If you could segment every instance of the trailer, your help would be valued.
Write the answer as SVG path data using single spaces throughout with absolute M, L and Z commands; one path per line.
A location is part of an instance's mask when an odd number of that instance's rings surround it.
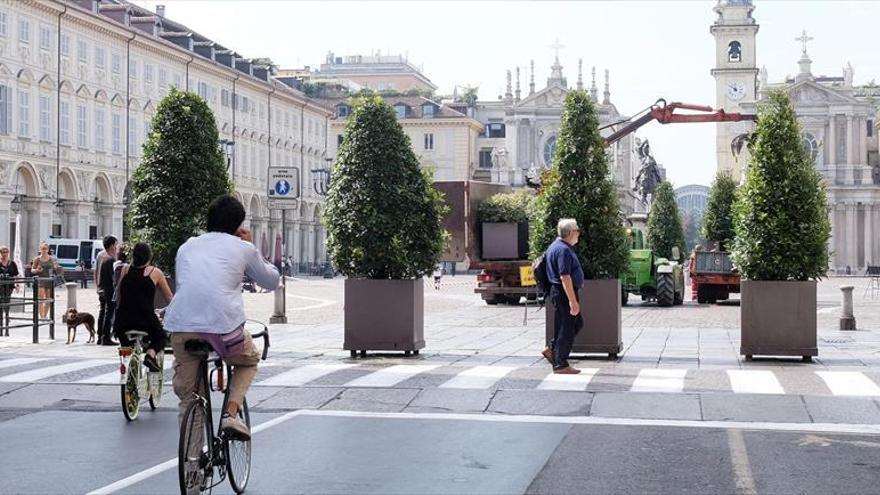
M 729 299 L 730 293 L 739 293 L 741 276 L 734 267 L 729 252 L 715 250 L 711 251 L 695 250 L 690 259 L 689 270 L 692 292 L 692 299 L 701 304 L 710 304 Z

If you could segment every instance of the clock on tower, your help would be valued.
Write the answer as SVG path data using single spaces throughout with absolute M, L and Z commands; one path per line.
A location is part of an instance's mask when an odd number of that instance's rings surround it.
M 758 71 L 756 61 L 756 35 L 760 27 L 752 16 L 755 7 L 751 0 L 720 0 L 714 9 L 717 14 L 716 22 L 711 26 L 710 31 L 715 40 L 716 50 L 716 63 L 711 72 L 716 81 L 716 108 L 731 112 L 741 112 L 740 103 L 756 101 Z M 737 123 L 718 123 L 716 129 L 716 150 L 718 171 L 729 171 L 737 180 L 748 157 L 741 156 L 738 161 L 734 158 L 730 149 L 730 143 L 734 137 L 748 131 L 752 125 L 749 121 Z

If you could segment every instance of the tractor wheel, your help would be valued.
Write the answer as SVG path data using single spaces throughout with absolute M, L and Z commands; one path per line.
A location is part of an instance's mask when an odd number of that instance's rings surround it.
M 681 292 L 675 292 L 673 304 L 676 305 L 683 305 L 684 299 L 684 289 L 682 286 Z
M 707 295 L 707 291 L 705 286 L 698 286 L 697 293 L 697 302 L 700 304 L 706 304 L 708 301 Z
M 622 289 L 622 297 L 621 302 L 622 300 L 622 305 L 625 306 L 628 304 L 629 293 L 624 289 L 623 291 Z
M 675 294 L 673 278 L 671 274 L 657 274 L 657 287 L 656 292 L 658 305 L 662 307 L 668 307 L 673 305 L 675 298 Z

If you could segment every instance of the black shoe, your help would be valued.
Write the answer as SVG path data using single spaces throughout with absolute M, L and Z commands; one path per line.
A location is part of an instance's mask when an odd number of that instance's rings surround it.
M 156 359 L 156 358 L 148 354 L 146 354 L 144 358 L 144 364 L 150 372 L 159 372 L 160 368 Z
M 105 339 L 101 342 L 101 345 L 108 346 L 116 346 L 119 344 L 118 343 L 109 338 Z

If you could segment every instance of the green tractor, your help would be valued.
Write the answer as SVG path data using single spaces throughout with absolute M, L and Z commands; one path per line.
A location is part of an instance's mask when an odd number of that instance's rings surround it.
M 643 301 L 650 301 L 655 300 L 659 306 L 664 307 L 683 304 L 685 287 L 683 269 L 679 262 L 666 259 L 658 256 L 645 246 L 644 235 L 641 230 L 634 228 L 628 228 L 627 233 L 630 246 L 630 262 L 627 272 L 621 276 L 622 288 L 622 301 L 625 306 L 628 302 L 629 293 L 640 295 Z M 677 248 L 673 248 L 673 256 L 677 258 L 680 256 Z

